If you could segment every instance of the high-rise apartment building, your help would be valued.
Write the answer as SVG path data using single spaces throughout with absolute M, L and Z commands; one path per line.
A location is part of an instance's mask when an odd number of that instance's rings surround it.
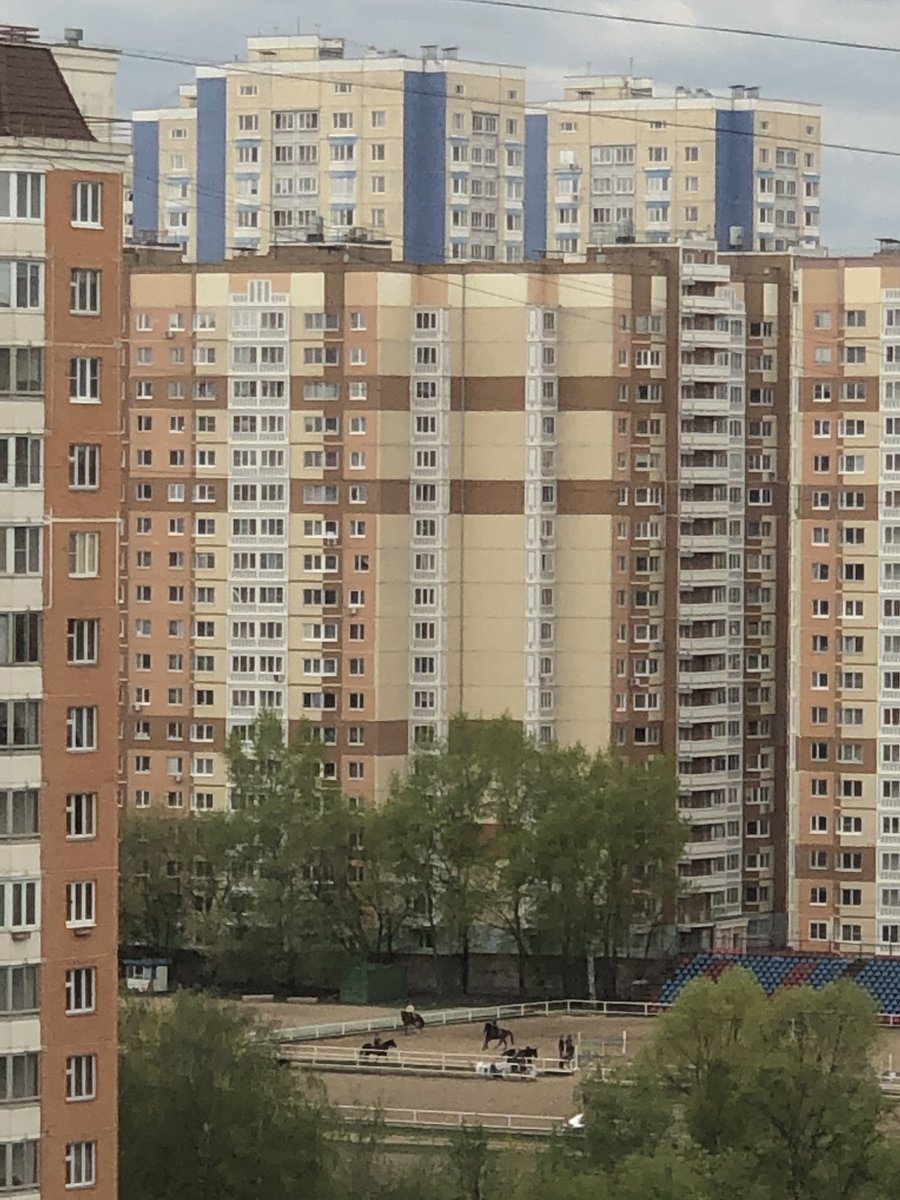
M 125 732 L 127 805 L 182 810 L 228 806 L 221 751 L 228 731 L 248 725 L 263 707 L 312 722 L 328 752 L 325 770 L 362 803 L 377 802 L 410 750 L 441 738 L 452 713 L 511 714 L 540 740 L 618 746 L 629 755 L 667 753 L 679 763 L 681 811 L 692 827 L 681 870 L 690 886 L 679 920 L 684 945 L 763 943 L 783 926 L 784 787 L 788 526 L 790 263 L 786 256 L 718 255 L 711 242 L 616 248 L 587 262 L 418 268 L 391 261 L 387 248 L 298 247 L 224 264 L 185 267 L 161 252 L 137 252 L 131 274 L 127 519 L 129 712 Z
M 362 58 L 345 59 L 343 39 L 297 36 L 249 38 L 247 61 L 197 70 L 196 82 L 181 89 L 178 107 L 134 113 L 134 241 L 181 245 L 188 260 L 214 261 L 316 238 L 333 241 L 362 236 L 391 241 L 395 258 L 421 263 L 460 260 L 514 262 L 626 241 L 672 242 L 681 237 L 711 236 L 722 250 L 786 250 L 820 245 L 820 111 L 817 105 L 760 98 L 758 88 L 734 86 L 727 97 L 681 87 L 666 94 L 649 80 L 625 76 L 580 78 L 565 86 L 564 97 L 525 114 L 523 69 L 461 60 L 455 48 L 423 47 L 422 58 L 372 51 Z
M 565 254 L 582 252 L 586 246 L 621 241 L 667 242 L 700 235 L 714 237 L 720 249 L 779 251 L 820 245 L 820 110 L 818 105 L 761 98 L 757 87 L 735 86 L 725 98 L 704 89 L 679 88 L 665 94 L 648 79 L 602 76 L 575 79 L 566 87 L 564 97 L 527 116 L 528 163 L 525 245 L 529 258 L 542 249 Z
M 197 70 L 196 84 L 181 89 L 179 107 L 134 113 L 134 238 L 182 244 L 189 259 L 215 261 L 315 237 L 332 240 L 360 234 L 391 241 L 396 258 L 424 262 L 460 259 L 519 261 L 524 254 L 524 72 L 521 68 L 459 60 L 455 47 L 424 47 L 421 58 L 371 51 L 363 58 L 344 58 L 344 39 L 299 35 L 249 38 L 247 61 Z
M 57 1196 L 83 1186 L 108 1200 L 117 1196 L 117 812 L 119 613 L 117 582 L 122 365 L 121 178 L 125 153 L 94 139 L 49 48 L 32 42 L 33 31 L 4 27 L 0 32 L 0 568 L 3 598 L 0 611 L 0 1014 L 3 1038 L 0 1096 L 0 1189 L 30 1198 Z
M 793 414 L 796 529 L 792 546 L 793 588 L 791 822 L 790 851 L 792 942 L 802 948 L 895 953 L 900 942 L 900 341 L 900 257 L 895 251 L 866 258 L 798 262 L 795 332 L 797 351 Z

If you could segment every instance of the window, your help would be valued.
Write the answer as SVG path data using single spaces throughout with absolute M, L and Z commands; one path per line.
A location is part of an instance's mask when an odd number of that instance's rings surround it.
M 96 1164 L 95 1159 L 96 1145 L 95 1141 L 81 1141 L 67 1144 L 65 1154 L 65 1188 L 71 1188 L 93 1186 L 96 1182 Z
M 6 260 L 0 262 L 0 309 L 29 310 L 40 310 L 43 302 L 42 295 L 43 265 L 39 261 L 26 260 L 20 261 Z
M 39 1004 L 39 968 L 35 965 L 0 967 L 0 1012 L 7 1014 L 37 1011 Z
M 97 1063 L 96 1056 L 91 1054 L 68 1056 L 66 1062 L 66 1099 L 72 1101 L 95 1099 L 96 1093 L 96 1085 Z
M 0 702 L 0 749 L 16 749 L 37 748 L 39 743 L 40 703 L 36 700 L 9 700 Z
M 22 346 L 14 347 L 0 347 L 0 394 L 39 394 L 43 392 L 43 350 L 39 348 L 31 348 Z
M 39 794 L 36 789 L 15 789 L 13 790 L 0 790 L 0 839 L 22 839 L 34 837 L 38 832 L 38 812 Z
M 100 360 L 96 358 L 86 357 L 78 357 L 69 359 L 69 400 L 76 403 L 97 403 L 100 398 L 99 390 Z
M 72 190 L 72 224 L 99 226 L 101 222 L 101 205 L 102 185 L 98 182 L 79 181 L 74 184 Z
M 5 1191 L 37 1188 L 38 1182 L 39 1140 L 23 1140 L 21 1141 L 0 1143 L 0 1190 Z M 2 183 L 2 174 L 0 174 L 0 183 Z
M 69 487 L 73 490 L 96 490 L 99 486 L 100 452 L 100 445 L 88 443 L 84 444 L 69 444 Z
M 43 215 L 43 176 L 37 173 L 18 171 L 1 171 L 0 176 L 0 218 L 39 220 Z
M 97 663 L 98 659 L 99 633 L 99 618 L 70 618 L 67 623 L 67 660 L 70 665 L 92 665 Z
M 95 1008 L 96 986 L 96 967 L 78 967 L 65 970 L 65 983 L 66 1013 L 71 1014 L 93 1012 Z
M 73 268 L 70 274 L 70 312 L 77 314 L 97 314 L 100 310 L 100 271 L 86 268 Z
M 11 880 L 0 883 L 0 926 L 10 930 L 27 930 L 36 928 L 38 924 L 38 884 L 36 880 Z
M 70 534 L 68 543 L 69 575 L 73 577 L 97 577 L 99 567 L 99 532 L 75 532 Z
M 66 888 L 66 923 L 69 928 L 77 928 L 95 926 L 95 885 L 93 881 L 76 881 L 67 883 Z
M 66 745 L 68 750 L 81 752 L 97 750 L 97 708 L 93 706 L 74 706 L 68 708 L 67 713 L 66 732 L 67 736 Z
M 96 836 L 96 820 L 97 798 L 96 793 L 69 793 L 66 798 L 66 837 L 70 840 L 90 839 Z

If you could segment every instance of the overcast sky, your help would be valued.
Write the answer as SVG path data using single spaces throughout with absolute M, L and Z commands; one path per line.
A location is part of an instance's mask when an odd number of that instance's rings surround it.
M 3 22 L 39 25 L 44 38 L 57 38 L 66 25 L 84 28 L 86 42 L 207 61 L 226 61 L 242 55 L 247 34 L 299 31 L 346 37 L 349 55 L 370 44 L 416 53 L 421 43 L 458 44 L 462 57 L 522 64 L 529 71 L 529 99 L 550 99 L 561 94 L 561 76 L 586 70 L 603 73 L 634 72 L 667 84 L 718 89 L 735 82 L 760 85 L 764 95 L 822 103 L 824 140 L 855 146 L 900 149 L 895 91 L 900 55 L 811 46 L 683 30 L 655 29 L 553 14 L 515 12 L 441 0 L 332 0 L 319 5 L 266 0 L 251 6 L 243 0 L 154 0 L 148 5 L 123 0 L 5 0 Z M 575 7 L 600 12 L 749 27 L 900 47 L 900 5 L 894 0 L 681 0 L 561 0 Z M 900 161 L 850 151 L 826 150 L 823 165 L 823 236 L 831 250 L 869 252 L 879 236 L 900 236 Z M 178 84 L 193 78 L 189 67 L 124 58 L 120 74 L 120 112 L 174 102 Z

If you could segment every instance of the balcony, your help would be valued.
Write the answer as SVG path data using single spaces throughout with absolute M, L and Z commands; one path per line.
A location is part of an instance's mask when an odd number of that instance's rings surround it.
M 713 328 L 683 327 L 681 331 L 681 343 L 684 348 L 725 347 L 730 347 L 732 341 L 730 330 L 722 330 Z
M 730 281 L 731 277 L 729 265 L 716 262 L 683 262 L 681 274 L 683 283 L 689 284 L 698 283 L 726 283 Z
M 682 310 L 686 313 L 696 312 L 701 313 L 720 313 L 730 308 L 730 302 L 724 298 L 717 295 L 711 295 L 700 293 L 683 292 L 681 298 Z
M 707 859 L 713 853 L 720 854 L 739 851 L 741 847 L 741 840 L 740 835 L 730 837 L 722 832 L 721 836 L 713 837 L 706 840 L 690 841 L 685 844 L 682 853 L 682 858 L 692 861 Z
M 689 362 L 682 360 L 679 373 L 682 381 L 687 383 L 708 382 L 727 382 L 732 376 L 732 365 L 706 361 L 693 361 Z M 725 408 L 730 409 L 729 402 L 725 400 Z
M 722 533 L 680 534 L 679 544 L 683 552 L 687 553 L 716 552 L 727 552 L 730 545 L 728 531 Z
M 730 641 L 727 632 L 722 633 L 698 634 L 679 636 L 677 645 L 680 651 L 693 651 L 705 653 L 721 650 L 726 650 L 730 648 Z

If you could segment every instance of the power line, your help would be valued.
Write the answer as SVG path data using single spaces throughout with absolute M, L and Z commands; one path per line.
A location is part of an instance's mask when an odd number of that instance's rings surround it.
M 669 28 L 744 37 L 752 37 L 776 41 L 879 53 L 900 54 L 900 47 L 879 44 L 784 33 L 766 30 L 688 22 L 657 18 L 629 16 L 578 9 L 565 8 L 548 4 L 531 4 L 518 0 L 444 0 L 450 3 L 463 3 L 495 8 L 575 17 L 648 27 Z
M 203 66 L 217 67 L 224 71 L 270 78 L 274 77 L 300 79 L 305 76 L 295 71 L 278 71 L 248 63 L 224 64 L 161 52 L 121 50 L 122 57 L 196 67 Z M 613 121 L 624 121 L 632 125 L 646 123 L 638 114 L 610 113 L 599 107 L 588 110 L 584 107 L 567 107 L 565 101 L 531 101 L 523 105 L 526 110 L 544 112 L 548 115 L 595 117 Z M 816 148 L 890 158 L 900 158 L 900 149 L 834 142 L 817 141 L 809 143 Z M 747 138 L 781 144 L 792 142 L 787 135 L 764 131 L 735 129 L 728 131 L 728 137 Z M 366 80 L 353 80 L 353 86 L 362 90 L 368 89 L 379 92 L 431 95 L 401 86 Z M 714 136 L 716 130 L 708 124 L 666 119 L 667 128 L 692 130 Z M 309 81 L 327 83 L 347 82 L 346 77 L 317 73 L 305 77 Z M 496 96 L 467 95 L 464 99 L 496 107 L 499 103 Z M 451 0 L 449 2 L 513 4 L 515 0 Z M 661 107 L 679 97 L 647 97 L 659 100 Z M 128 123 L 130 118 L 115 118 Z

